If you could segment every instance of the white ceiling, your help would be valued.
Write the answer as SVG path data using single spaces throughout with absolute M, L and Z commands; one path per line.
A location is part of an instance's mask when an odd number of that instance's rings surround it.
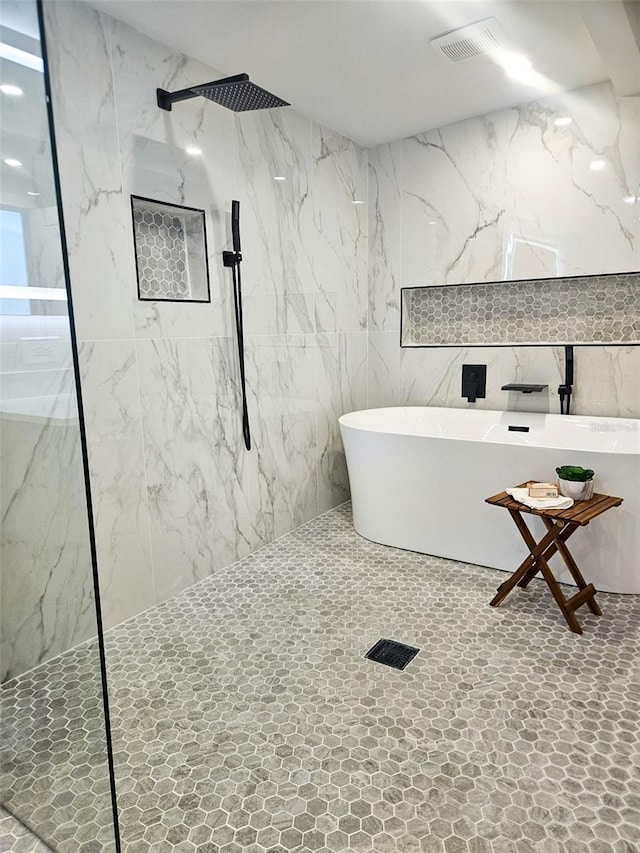
M 497 3 L 480 0 L 264 0 L 91 0 L 92 4 L 162 42 L 220 70 L 225 76 L 245 72 L 259 85 L 288 100 L 299 112 L 340 132 L 363 145 L 372 146 L 466 118 L 530 101 L 549 93 L 566 90 L 626 74 L 627 95 L 640 82 L 640 54 L 637 35 L 633 37 L 631 4 L 610 0 L 503 0 Z M 490 17 L 497 19 L 505 35 L 505 46 L 529 57 L 546 82 L 542 89 L 514 82 L 487 56 L 456 64 L 435 52 L 429 40 L 451 30 Z

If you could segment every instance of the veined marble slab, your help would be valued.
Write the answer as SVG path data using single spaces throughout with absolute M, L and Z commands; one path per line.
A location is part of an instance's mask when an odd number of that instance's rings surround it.
M 66 426 L 79 425 L 76 395 L 73 393 L 53 395 L 0 400 L 0 419 L 40 424 Z
M 0 545 L 2 618 L 0 631 L 1 663 L 0 681 L 16 676 L 91 637 L 96 631 L 88 522 L 77 418 L 75 414 L 75 396 L 68 395 L 61 400 L 41 398 L 29 405 L 14 400 L 14 412 L 0 415 L 2 441 L 0 507 L 2 534 Z

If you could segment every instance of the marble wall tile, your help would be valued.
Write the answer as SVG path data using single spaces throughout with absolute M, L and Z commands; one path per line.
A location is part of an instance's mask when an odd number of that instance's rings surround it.
M 318 514 L 316 417 L 318 408 L 316 373 L 318 339 L 314 335 L 289 335 L 285 336 L 256 336 L 246 342 L 248 397 L 254 447 L 249 456 L 250 496 L 252 518 L 260 543 L 269 542 Z
M 398 330 L 385 332 L 373 331 L 368 332 L 368 362 L 367 366 L 368 382 L 368 404 L 371 409 L 393 405 L 402 405 L 403 391 L 401 384 L 400 363 L 402 351 L 400 347 L 400 334 Z
M 140 340 L 137 344 L 155 592 L 156 601 L 164 600 L 253 550 L 256 539 L 250 523 L 246 457 L 242 439 L 239 400 L 237 357 L 234 340 L 226 338 L 204 339 Z
M 253 334 L 295 334 L 315 331 L 314 302 L 312 296 L 320 289 L 314 279 L 312 262 L 314 229 L 312 188 L 313 180 L 311 148 L 312 126 L 310 121 L 287 108 L 237 115 L 236 120 L 238 151 L 239 183 L 237 197 L 240 201 L 243 257 L 243 275 L 244 291 L 247 301 L 247 321 Z M 306 294 L 307 298 L 291 302 L 290 294 Z M 251 301 L 256 297 L 263 297 L 257 304 Z
M 366 332 L 354 333 L 343 333 L 318 336 L 316 355 L 316 379 L 318 402 L 316 419 L 318 476 L 318 511 L 324 512 L 349 499 L 349 484 L 338 420 L 341 414 L 367 408 L 367 336 Z
M 31 286 L 54 287 L 61 288 L 65 287 L 60 240 L 60 231 L 57 208 L 53 206 L 34 207 L 24 214 L 26 221 L 26 231 L 28 238 L 26 257 L 27 273 L 27 280 Z M 49 314 L 53 308 L 58 315 L 67 315 L 66 303 L 32 303 L 32 313 Z M 51 169 L 51 155 L 49 146 L 43 146 L 42 159 L 46 161 L 47 168 Z
M 126 201 L 122 192 L 119 149 L 114 101 L 109 20 L 84 3 L 61 1 L 44 6 L 54 105 L 54 115 L 60 173 L 63 189 L 63 204 L 71 273 L 74 285 L 74 312 L 78 336 L 82 340 L 131 338 L 133 333 L 131 303 L 131 280 L 125 260 L 130 246 Z
M 370 322 L 368 370 L 370 406 L 430 403 L 449 406 L 469 405 L 460 397 L 461 363 L 488 363 L 491 394 L 476 406 L 558 411 L 557 387 L 563 367 L 560 348 L 399 350 L 399 333 L 376 330 L 397 328 L 397 295 L 400 287 L 522 277 L 640 269 L 639 204 L 630 203 L 638 195 L 640 98 L 614 99 L 609 84 L 599 84 L 512 110 L 463 122 L 401 141 L 402 154 L 392 158 L 388 145 L 370 151 L 371 232 L 369 270 Z M 631 348 L 576 348 L 576 390 L 572 406 L 574 413 L 640 416 L 632 369 L 636 350 Z M 507 395 L 494 389 L 521 374 L 521 381 L 549 382 L 549 395 Z M 557 127 L 553 121 L 562 114 L 572 118 L 572 125 Z M 600 173 L 588 168 L 594 158 L 607 161 Z M 397 210 L 399 192 L 402 198 L 401 215 Z M 402 250 L 401 264 L 396 258 L 399 245 Z
M 74 398 L 68 397 L 69 406 L 23 416 L 2 414 L 2 488 L 0 492 L 0 516 L 2 523 L 2 540 L 0 544 L 2 620 L 0 681 L 18 675 L 87 639 L 95 633 L 95 615 L 87 517 L 77 415 Z
M 149 536 L 149 522 L 143 453 L 143 441 L 135 345 L 133 341 L 98 341 L 82 343 L 79 352 L 81 366 L 85 424 L 87 430 L 98 563 L 104 623 L 110 628 L 154 604 L 154 595 Z
M 403 191 L 402 274 L 403 286 L 414 286 L 500 279 L 501 275 L 506 184 L 509 114 L 503 111 L 429 132 L 403 141 L 402 187 Z
M 484 347 L 399 348 L 398 332 L 370 333 L 369 350 L 369 407 L 391 405 L 425 405 L 460 408 L 542 412 L 546 411 L 559 412 L 558 387 L 564 367 L 564 355 L 561 347 Z M 462 364 L 487 364 L 487 384 L 486 397 L 470 404 L 461 394 Z M 527 382 L 549 385 L 544 392 L 528 395 L 500 390 L 503 384 Z
M 497 348 L 472 347 L 466 348 L 403 349 L 400 360 L 400 373 L 405 405 L 426 405 L 475 409 L 541 412 L 551 411 L 559 413 L 557 388 L 561 380 L 560 366 L 564 364 L 562 348 L 541 347 Z M 487 364 L 487 380 L 486 397 L 470 404 L 461 394 L 462 364 Z M 526 382 L 549 385 L 543 392 L 529 394 L 501 391 L 502 385 Z
M 631 210 L 632 220 L 631 228 L 633 232 L 633 253 L 630 269 L 634 271 L 640 271 L 640 153 L 638 149 L 638 139 L 640 135 L 640 97 L 622 97 L 617 103 L 619 119 L 619 146 L 624 155 L 625 177 L 629 187 L 629 194 L 623 200 Z
M 249 336 L 262 335 L 277 335 L 285 328 L 287 334 L 302 334 L 313 333 L 316 329 L 318 311 L 316 310 L 321 294 L 290 292 L 267 294 L 256 293 L 245 295 L 243 289 L 243 309 L 245 334 Z M 241 273 L 242 286 L 251 286 L 250 274 L 242 268 Z M 321 309 L 326 306 L 326 302 L 322 302 Z M 328 322 L 332 322 L 330 313 Z
M 618 347 L 603 347 L 581 347 L 575 349 L 575 381 L 572 408 L 572 412 L 597 416 L 640 418 L 640 346 Z
M 400 349 L 396 333 L 370 333 L 368 360 L 369 386 L 368 406 L 372 408 L 390 405 L 427 405 L 464 408 L 560 413 L 558 386 L 564 379 L 564 351 L 562 347 L 438 348 Z M 572 414 L 608 417 L 640 417 L 640 384 L 637 379 L 640 368 L 640 346 L 589 346 L 573 348 L 575 377 L 571 407 Z M 461 396 L 461 371 L 464 363 L 487 365 L 487 396 L 472 405 Z M 548 388 L 541 392 L 528 395 L 501 391 L 501 385 L 511 383 L 547 384 Z
M 0 400 L 12 400 L 23 397 L 40 398 L 46 397 L 54 398 L 59 394 L 69 394 L 74 392 L 74 383 L 71 346 L 70 341 L 62 339 L 40 340 L 29 340 L 25 339 L 0 345 Z
M 155 87 L 175 90 L 225 74 L 179 54 L 118 21 L 63 1 L 48 17 L 53 40 L 57 42 L 55 105 L 67 164 L 71 163 L 81 145 L 89 149 L 79 175 L 62 174 L 67 205 L 88 208 L 78 238 L 70 243 L 73 289 L 85 287 L 86 302 L 96 304 L 80 355 L 86 384 L 88 429 L 105 610 L 110 625 L 155 601 L 161 601 L 301 523 L 347 496 L 336 418 L 344 409 L 366 405 L 367 243 L 367 153 L 288 108 L 238 116 L 202 98 L 177 104 L 170 113 L 157 109 Z M 137 302 L 130 200 L 131 193 L 206 210 L 212 304 Z M 255 448 L 248 454 L 243 447 L 230 271 L 221 265 L 221 252 L 229 247 L 231 199 L 241 200 L 244 302 L 249 400 Z M 83 276 L 90 254 L 100 266 L 103 250 L 117 272 L 118 302 L 113 316 Z M 96 97 L 100 108 L 97 126 L 89 123 Z M 95 63 L 79 82 L 92 54 Z M 199 156 L 188 155 L 187 147 L 198 147 Z M 110 215 L 118 219 L 120 230 L 111 227 Z M 95 73 L 101 85 L 90 87 Z
M 637 106 L 640 99 L 617 100 L 610 83 L 602 83 L 530 103 L 511 111 L 505 220 L 504 279 L 541 278 L 550 275 L 567 276 L 638 270 L 635 255 L 636 206 L 624 201 L 637 192 L 640 163 L 640 123 Z M 570 117 L 571 124 L 558 127 L 553 122 L 560 117 Z M 602 170 L 593 170 L 591 166 L 598 163 L 603 164 Z
M 314 123 L 313 128 L 313 189 L 315 236 L 313 247 L 313 267 L 317 284 L 323 292 L 336 295 L 337 316 L 335 328 L 339 331 L 362 331 L 367 329 L 368 295 L 367 272 L 367 233 L 368 225 L 367 202 L 367 152 L 341 135 Z
M 369 330 L 374 331 L 386 331 L 400 328 L 399 292 L 402 268 L 402 141 L 369 150 L 369 262 L 368 266 L 369 288 Z
M 176 303 L 138 302 L 136 293 L 131 211 L 127 210 L 127 249 L 126 266 L 133 283 L 133 311 L 137 337 L 205 337 L 230 334 L 232 327 L 230 272 L 222 265 L 222 251 L 229 248 L 229 215 L 231 198 L 236 197 L 235 160 L 236 142 L 234 117 L 231 112 L 200 97 L 176 104 L 171 112 L 160 110 L 156 102 L 156 87 L 171 91 L 223 76 L 220 72 L 178 53 L 119 22 L 113 20 L 112 31 L 115 99 L 121 155 L 123 189 L 127 203 L 131 194 L 205 210 L 211 303 L 195 305 Z M 201 154 L 189 155 L 187 148 L 196 148 Z

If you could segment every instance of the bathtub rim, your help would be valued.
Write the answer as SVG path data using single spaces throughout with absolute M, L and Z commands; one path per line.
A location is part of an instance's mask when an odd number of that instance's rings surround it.
M 563 415 L 551 413 L 531 412 L 512 412 L 504 410 L 486 409 L 469 410 L 465 408 L 425 406 L 388 406 L 356 410 L 342 415 L 338 418 L 339 427 L 378 435 L 395 436 L 410 439 L 457 441 L 513 447 L 523 446 L 545 450 L 555 450 L 580 453 L 593 453 L 610 455 L 636 457 L 640 457 L 640 418 L 621 418 L 584 415 Z M 389 424 L 379 428 L 365 422 L 366 417 L 381 413 L 400 412 L 416 412 L 414 411 L 429 412 L 435 415 L 439 412 L 459 413 L 461 417 L 496 416 L 495 420 L 487 424 L 487 429 L 492 426 L 500 426 L 506 419 L 511 420 L 514 426 L 527 425 L 523 420 L 529 418 L 544 420 L 550 418 L 560 423 L 564 423 L 568 420 L 581 421 L 590 424 L 634 424 L 636 428 L 624 429 L 611 429 L 611 433 L 637 434 L 636 447 L 615 448 L 595 447 L 578 448 L 559 446 L 554 443 L 541 444 L 528 442 L 504 441 L 494 437 L 489 440 L 481 435 L 475 436 L 448 434 L 449 435 L 417 432 L 396 428 Z M 512 437 L 529 435 L 513 431 Z M 605 429 L 601 432 L 610 432 Z

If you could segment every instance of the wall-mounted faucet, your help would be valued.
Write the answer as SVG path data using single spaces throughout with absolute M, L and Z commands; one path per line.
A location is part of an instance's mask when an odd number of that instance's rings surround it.
M 475 403 L 477 398 L 486 398 L 486 365 L 462 365 L 462 397 L 466 398 L 468 402 Z
M 541 392 L 548 388 L 547 384 L 517 383 L 509 383 L 501 386 L 501 390 L 516 391 L 526 394 L 530 394 L 534 392 Z

